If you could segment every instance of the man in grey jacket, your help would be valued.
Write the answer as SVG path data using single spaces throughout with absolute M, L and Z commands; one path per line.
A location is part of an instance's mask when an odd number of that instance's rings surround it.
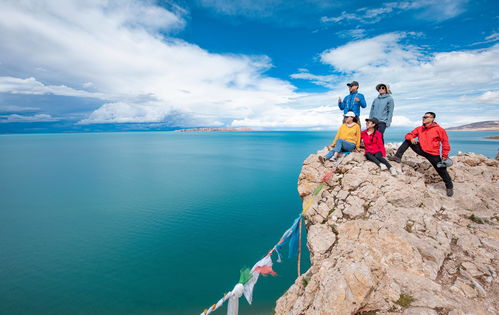
M 370 112 L 369 119 L 376 118 L 379 122 L 378 126 L 378 130 L 382 135 L 383 143 L 384 141 L 384 132 L 386 128 L 390 126 L 392 120 L 394 109 L 394 101 L 391 95 L 391 92 L 388 84 L 381 83 L 376 86 L 376 89 L 379 93 L 378 97 L 374 99 L 371 108 Z

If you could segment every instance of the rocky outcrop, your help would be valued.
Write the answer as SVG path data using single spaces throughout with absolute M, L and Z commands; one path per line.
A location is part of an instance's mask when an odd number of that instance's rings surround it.
M 373 163 L 367 162 L 361 153 L 353 153 L 347 156 L 329 179 L 325 188 L 305 215 L 308 233 L 307 242 L 311 257 L 311 268 L 298 278 L 285 294 L 277 301 L 276 314 L 447 314 L 499 314 L 499 288 L 497 276 L 499 265 L 499 161 L 472 153 L 460 154 L 452 158 L 455 163 L 449 170 L 455 186 L 454 197 L 446 197 L 444 184 L 428 162 L 409 150 L 405 153 L 402 164 L 392 163 L 399 173 L 396 177 L 386 171 L 382 171 Z M 298 189 L 305 205 L 325 173 L 333 167 L 333 163 L 319 164 L 318 155 L 310 155 L 305 161 L 299 178 Z M 317 153 L 326 154 L 326 147 Z

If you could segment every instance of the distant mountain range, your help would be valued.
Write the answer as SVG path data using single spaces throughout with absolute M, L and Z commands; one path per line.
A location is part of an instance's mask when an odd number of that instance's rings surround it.
M 496 121 L 487 121 L 477 122 L 460 126 L 446 128 L 446 130 L 451 131 L 499 131 L 499 120 L 494 120 Z

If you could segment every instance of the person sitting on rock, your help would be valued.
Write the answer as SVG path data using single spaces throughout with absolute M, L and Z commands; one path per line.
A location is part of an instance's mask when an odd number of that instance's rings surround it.
M 390 161 L 401 162 L 401 159 L 405 151 L 410 147 L 416 153 L 426 158 L 436 170 L 445 183 L 447 195 L 449 197 L 453 195 L 453 184 L 450 176 L 446 168 L 450 163 L 442 163 L 442 159 L 449 161 L 448 156 L 450 149 L 448 138 L 446 131 L 436 123 L 434 122 L 436 114 L 432 112 L 426 112 L 422 118 L 422 125 L 416 128 L 405 136 L 405 140 L 399 148 L 394 156 L 387 156 Z M 442 149 L 442 158 L 440 155 L 440 146 Z
M 383 170 L 389 170 L 392 175 L 397 175 L 396 171 L 389 163 L 384 157 L 386 156 L 386 152 L 383 141 L 381 132 L 377 131 L 377 127 L 379 123 L 379 120 L 375 118 L 366 119 L 366 123 L 367 129 L 361 132 L 361 138 L 364 144 L 365 150 L 365 155 L 368 160 L 373 162 L 379 167 Z
M 338 131 L 332 145 L 334 148 L 324 156 L 319 156 L 320 163 L 324 163 L 326 159 L 336 160 L 340 152 L 351 152 L 355 149 L 359 150 L 360 144 L 360 128 L 357 121 L 356 122 L 357 118 L 354 112 L 350 111 L 344 114 L 345 120 Z

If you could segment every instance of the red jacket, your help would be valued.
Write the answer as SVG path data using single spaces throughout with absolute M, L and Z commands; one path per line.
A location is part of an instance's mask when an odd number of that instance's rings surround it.
M 445 130 L 436 123 L 433 123 L 427 127 L 423 125 L 416 128 L 405 136 L 405 139 L 411 140 L 418 137 L 419 142 L 421 147 L 423 151 L 432 155 L 440 155 L 440 142 L 442 145 L 442 158 L 447 158 L 450 150 L 450 146 L 447 134 Z
M 364 143 L 365 149 L 365 153 L 369 152 L 370 153 L 374 154 L 378 152 L 382 152 L 382 156 L 386 156 L 386 153 L 383 141 L 382 140 L 382 136 L 380 132 L 375 130 L 373 134 L 370 135 L 366 132 L 369 130 L 365 130 L 361 132 L 361 137 Z

